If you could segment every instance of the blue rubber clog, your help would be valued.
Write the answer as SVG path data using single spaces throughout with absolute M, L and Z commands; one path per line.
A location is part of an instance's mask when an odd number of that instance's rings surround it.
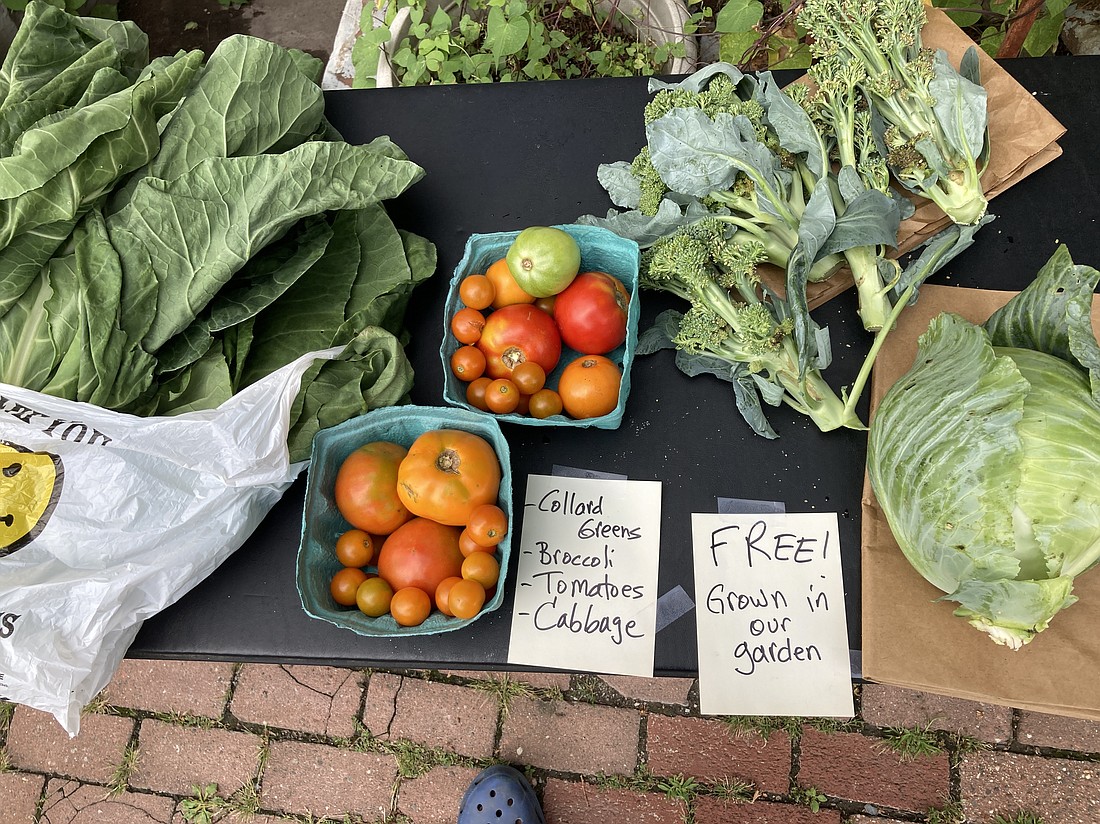
M 545 824 L 544 814 L 532 787 L 524 775 L 509 765 L 494 765 L 483 770 L 473 781 L 464 795 L 460 808 L 457 824 Z

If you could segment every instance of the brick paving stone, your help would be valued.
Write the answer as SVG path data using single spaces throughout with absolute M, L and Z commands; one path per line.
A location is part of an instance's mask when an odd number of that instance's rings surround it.
M 681 824 L 686 818 L 686 810 L 683 802 L 658 794 L 611 788 L 601 788 L 582 782 L 551 779 L 544 786 L 542 803 L 547 824 L 605 824 L 618 821 L 633 824 Z
M 902 820 L 894 818 L 864 815 L 853 815 L 846 820 L 845 824 L 903 824 Z
M 397 805 L 399 810 L 415 824 L 453 824 L 457 819 L 462 798 L 467 788 L 479 772 L 478 768 L 455 766 L 440 766 L 432 769 L 422 776 L 415 779 L 403 779 L 400 785 Z
M 254 734 L 225 730 L 180 726 L 146 718 L 139 729 L 137 765 L 129 780 L 130 787 L 185 796 L 191 795 L 195 788 L 217 783 L 219 795 L 226 797 L 253 781 L 259 767 L 261 739 Z
M 393 756 L 342 749 L 326 745 L 287 741 L 272 743 L 261 786 L 261 807 L 268 810 L 316 817 L 354 815 L 373 821 L 385 818 L 390 811 L 393 786 L 397 776 L 397 763 Z
M 6 746 L 13 767 L 92 782 L 107 783 L 121 764 L 134 727 L 133 719 L 105 715 L 89 714 L 82 716 L 79 735 L 72 738 L 57 722 L 52 715 L 20 705 L 14 713 L 7 737 Z
M 1041 816 L 1043 824 L 1094 824 L 1100 820 L 1100 764 L 1057 758 L 1047 758 L 999 752 L 979 752 L 965 757 L 960 766 L 960 783 L 963 808 L 969 823 L 987 824 L 998 815 L 1010 817 L 1023 811 Z
M 216 718 L 222 718 L 228 696 L 235 665 L 231 663 L 124 659 L 103 693 L 104 699 L 111 705 L 136 709 L 156 713 L 174 713 Z
M 881 727 L 906 728 L 928 728 L 966 735 L 988 743 L 1004 743 L 1010 740 L 1012 733 L 1012 709 L 1005 707 L 893 686 L 867 683 L 862 687 L 861 714 L 866 723 Z
M 124 792 L 112 797 L 106 788 L 62 779 L 50 779 L 46 789 L 46 796 L 41 819 L 44 824 L 90 824 L 102 822 L 113 824 L 170 824 L 175 806 L 175 799 L 143 793 Z
M 1092 720 L 1068 717 L 1030 711 L 1021 711 L 1017 729 L 1017 740 L 1024 745 L 1092 753 L 1100 753 L 1100 722 Z
M 384 740 L 405 739 L 428 746 L 443 748 L 472 758 L 489 758 L 493 754 L 499 711 L 499 701 L 490 693 L 470 687 L 432 682 L 385 673 L 375 673 L 370 679 L 363 716 L 364 726 L 375 736 Z
M 640 728 L 640 714 L 634 710 L 587 704 L 573 704 L 563 701 L 545 701 L 519 698 L 512 701 L 504 718 L 499 751 L 504 759 L 560 771 L 588 774 L 633 774 L 637 766 Z
M 710 797 L 702 797 L 696 800 L 694 823 L 699 824 L 841 824 L 841 814 L 836 810 L 822 809 L 815 813 L 806 806 L 790 803 L 778 803 L 759 800 L 752 802 L 726 800 Z
M 359 712 L 364 674 L 355 670 L 335 667 L 267 664 L 245 664 L 241 669 L 230 705 L 231 713 L 241 721 L 328 736 L 349 738 L 355 734 L 355 722 Z
M 513 671 L 499 672 L 459 670 L 445 670 L 443 674 L 475 680 L 509 680 L 521 682 L 537 689 L 565 691 L 569 689 L 571 682 L 571 677 L 570 673 Z
M 919 811 L 942 806 L 949 796 L 950 768 L 947 755 L 943 753 L 906 759 L 886 747 L 882 741 L 856 733 L 823 732 L 807 726 L 803 728 L 800 746 L 800 763 L 795 782 L 802 787 L 813 787 L 827 795 L 906 810 Z
M 710 782 L 730 779 L 750 781 L 759 791 L 781 793 L 788 791 L 791 766 L 792 751 L 790 737 L 784 732 L 773 732 L 767 739 L 756 733 L 737 733 L 730 730 L 723 722 L 698 718 L 679 718 L 650 714 L 647 721 L 647 754 L 649 770 L 657 776 L 683 775 Z
M 26 824 L 34 820 L 37 804 L 46 781 L 42 776 L 17 772 L 0 772 L 0 824 Z
M 689 702 L 689 694 L 695 682 L 690 678 L 659 677 L 649 678 L 630 676 L 617 676 L 605 675 L 600 678 L 624 697 L 638 701 L 681 706 L 687 706 Z

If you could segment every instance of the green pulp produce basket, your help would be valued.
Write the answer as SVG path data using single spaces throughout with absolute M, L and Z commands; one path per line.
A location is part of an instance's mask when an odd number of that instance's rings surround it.
M 587 419 L 574 419 L 562 414 L 543 419 L 513 413 L 492 415 L 498 420 L 526 425 L 588 427 L 615 429 L 621 425 L 630 388 L 630 371 L 637 343 L 640 307 L 638 297 L 639 285 L 640 251 L 637 243 L 600 227 L 581 225 L 557 225 L 577 241 L 581 252 L 580 272 L 602 271 L 615 277 L 625 285 L 630 295 L 627 323 L 627 334 L 624 343 L 605 355 L 620 367 L 622 374 L 617 407 L 606 415 Z M 485 416 L 466 401 L 466 384 L 453 374 L 450 367 L 450 358 L 460 345 L 449 330 L 450 319 L 456 311 L 464 306 L 459 295 L 459 284 L 468 274 L 483 273 L 494 262 L 504 257 L 519 231 L 473 234 L 467 241 L 463 258 L 455 269 L 451 280 L 443 318 L 443 336 L 440 353 L 444 377 L 444 400 L 453 405 Z M 581 354 L 563 344 L 561 357 L 557 367 L 547 378 L 547 386 L 554 389 L 563 368 Z
M 429 431 L 446 428 L 463 430 L 479 435 L 491 444 L 501 465 L 501 481 L 497 504 L 502 508 L 512 525 L 512 481 L 509 449 L 497 421 L 486 415 L 453 408 L 404 405 L 378 409 L 318 432 L 313 441 L 311 461 L 307 477 L 301 539 L 297 559 L 296 582 L 302 605 L 308 615 L 365 636 L 397 637 L 436 634 L 465 627 L 487 612 L 497 609 L 502 602 L 510 554 L 510 532 L 498 546 L 496 556 L 500 564 L 500 578 L 480 613 L 469 620 L 449 617 L 436 610 L 419 626 L 402 627 L 389 615 L 373 618 L 352 607 L 339 606 L 331 597 L 328 584 L 341 565 L 333 553 L 337 536 L 352 528 L 339 512 L 334 501 L 335 478 L 343 461 L 360 446 L 375 441 L 388 441 L 409 447 L 417 437 Z

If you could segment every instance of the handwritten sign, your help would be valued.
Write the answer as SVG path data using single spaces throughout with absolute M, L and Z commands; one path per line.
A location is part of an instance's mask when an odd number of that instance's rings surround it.
M 660 534 L 661 487 L 659 482 L 530 475 L 527 482 L 509 652 L 510 663 L 639 676 L 652 676 Z
M 836 513 L 764 514 L 696 514 L 692 516 L 701 712 L 708 714 L 785 715 L 848 717 L 854 715 Z

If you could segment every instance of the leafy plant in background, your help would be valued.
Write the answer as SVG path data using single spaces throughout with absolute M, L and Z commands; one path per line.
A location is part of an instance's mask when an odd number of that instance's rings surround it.
M 385 5 L 384 26 L 374 19 L 372 6 L 365 7 L 361 23 L 362 34 L 354 45 L 352 56 L 357 86 L 373 87 L 380 57 L 379 47 L 388 42 L 394 73 L 402 86 L 442 83 L 561 79 L 577 77 L 650 75 L 656 73 L 673 57 L 684 55 L 684 43 L 657 44 L 638 39 L 631 33 L 635 22 L 614 3 L 606 10 L 590 0 L 571 0 L 567 3 L 536 0 L 462 0 L 438 6 L 428 0 L 396 0 Z M 394 43 L 388 28 L 402 9 L 408 9 L 410 22 L 407 33 Z
M 798 23 L 798 15 L 804 0 L 726 0 L 714 16 L 710 35 L 717 37 L 719 59 L 745 69 L 807 68 L 812 64 L 806 29 Z M 1056 51 L 1065 21 L 1065 12 L 1073 0 L 933 0 L 932 5 L 941 9 L 987 53 L 998 58 L 1047 55 Z
M 72 14 L 109 19 L 118 19 L 117 0 L 111 0 L 107 2 L 100 2 L 100 0 L 40 0 Z M 23 13 L 29 4 L 29 0 L 2 0 L 4 6 L 14 12 Z

